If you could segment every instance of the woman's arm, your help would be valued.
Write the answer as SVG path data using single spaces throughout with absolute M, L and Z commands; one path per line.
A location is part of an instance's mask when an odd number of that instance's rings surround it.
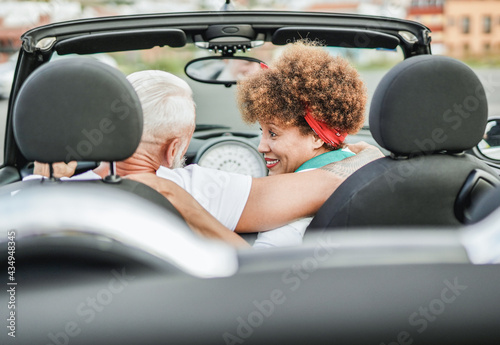
M 255 232 L 264 231 L 276 228 L 300 218 L 315 214 L 322 205 L 343 181 L 355 171 L 366 164 L 383 156 L 381 152 L 373 146 L 363 143 L 349 147 L 354 152 L 361 150 L 358 154 L 338 162 L 332 163 L 320 169 L 296 174 L 284 174 L 253 179 L 250 194 L 242 214 L 236 228 L 236 232 Z M 247 245 L 246 241 L 222 225 L 199 204 L 193 197 L 172 181 L 161 178 L 153 174 L 134 174 L 127 177 L 146 184 L 164 195 L 178 210 L 192 229 L 209 237 L 222 239 L 236 245 Z
M 277 175 L 253 179 L 252 186 L 248 200 L 236 228 L 236 232 L 252 232 L 270 230 L 291 222 L 299 218 L 314 215 L 321 206 L 340 185 L 343 181 L 359 168 L 376 159 L 383 157 L 379 149 L 364 142 L 348 146 L 356 155 L 334 163 L 329 164 L 320 169 L 299 173 Z

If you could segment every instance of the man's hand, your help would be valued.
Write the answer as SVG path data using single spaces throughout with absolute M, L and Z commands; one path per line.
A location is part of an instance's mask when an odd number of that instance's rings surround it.
M 365 142 L 361 142 L 354 144 L 349 144 L 347 147 L 357 155 L 342 160 L 337 162 L 331 163 L 319 169 L 330 172 L 341 178 L 345 179 L 357 170 L 363 166 L 371 162 L 384 156 L 382 152 L 376 147 Z
M 63 162 L 52 163 L 53 171 L 53 177 L 59 178 L 64 177 L 70 177 L 74 175 L 77 165 L 77 161 L 72 161 L 67 164 Z M 49 168 L 49 163 L 42 163 L 35 161 L 33 174 L 42 176 L 49 177 L 50 173 Z
M 357 154 L 365 149 L 369 148 L 374 147 L 374 146 L 367 143 L 363 141 L 356 143 L 347 144 L 347 148 L 355 154 Z

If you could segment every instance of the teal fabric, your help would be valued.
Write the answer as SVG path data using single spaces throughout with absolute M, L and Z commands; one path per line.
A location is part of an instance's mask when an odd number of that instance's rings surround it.
M 319 168 L 331 163 L 339 161 L 354 155 L 353 153 L 341 150 L 333 150 L 335 151 L 330 151 L 322 154 L 311 159 L 302 164 L 295 172 L 298 172 L 303 170 Z

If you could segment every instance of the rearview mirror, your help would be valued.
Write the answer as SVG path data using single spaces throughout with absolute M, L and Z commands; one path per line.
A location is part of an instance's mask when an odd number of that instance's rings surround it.
M 483 139 L 477 146 L 477 148 L 482 155 L 491 160 L 500 161 L 500 118 L 492 118 L 488 120 Z
M 246 57 L 227 57 L 213 56 L 193 60 L 188 63 L 185 68 L 185 72 L 187 76 L 194 80 L 205 83 L 217 84 L 221 84 L 228 87 L 235 84 L 242 79 L 261 69 L 261 61 L 257 59 Z

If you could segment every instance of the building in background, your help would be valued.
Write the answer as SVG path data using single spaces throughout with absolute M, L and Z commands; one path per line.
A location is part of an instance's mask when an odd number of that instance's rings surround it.
M 442 54 L 465 60 L 490 60 L 500 53 L 500 0 L 412 0 L 408 12 L 407 18 L 424 24 L 432 31 L 432 48 L 433 54 Z
M 84 11 L 79 2 L 61 1 L 48 1 L 44 2 L 28 1 L 3 1 L 0 6 L 0 62 L 4 62 L 21 47 L 21 43 L 20 36 L 29 29 L 54 22 L 75 19 L 85 17 L 94 16 L 94 12 Z
M 500 61 L 496 56 L 500 56 L 500 0 L 308 0 L 233 0 L 234 7 L 242 9 L 316 11 L 365 14 L 409 19 L 426 25 L 432 32 L 432 53 L 447 55 L 461 59 L 475 59 L 486 58 L 490 61 Z M 20 48 L 21 43 L 20 39 L 21 34 L 34 27 L 54 22 L 74 19 L 121 14 L 146 13 L 201 10 L 218 10 L 224 5 L 224 0 L 185 0 L 181 1 L 151 0 L 133 0 L 111 2 L 106 0 L 63 0 L 29 1 L 0 0 L 0 64 Z
M 447 0 L 444 5 L 445 20 L 444 41 L 446 49 L 445 54 L 451 56 L 461 59 L 474 59 L 483 58 L 490 59 L 496 57 L 500 52 L 500 0 Z
M 332 12 L 339 13 L 352 13 L 359 14 L 383 16 L 399 18 L 405 18 L 407 13 L 407 9 L 411 0 L 319 0 L 315 1 L 304 1 L 301 10 L 306 11 Z

